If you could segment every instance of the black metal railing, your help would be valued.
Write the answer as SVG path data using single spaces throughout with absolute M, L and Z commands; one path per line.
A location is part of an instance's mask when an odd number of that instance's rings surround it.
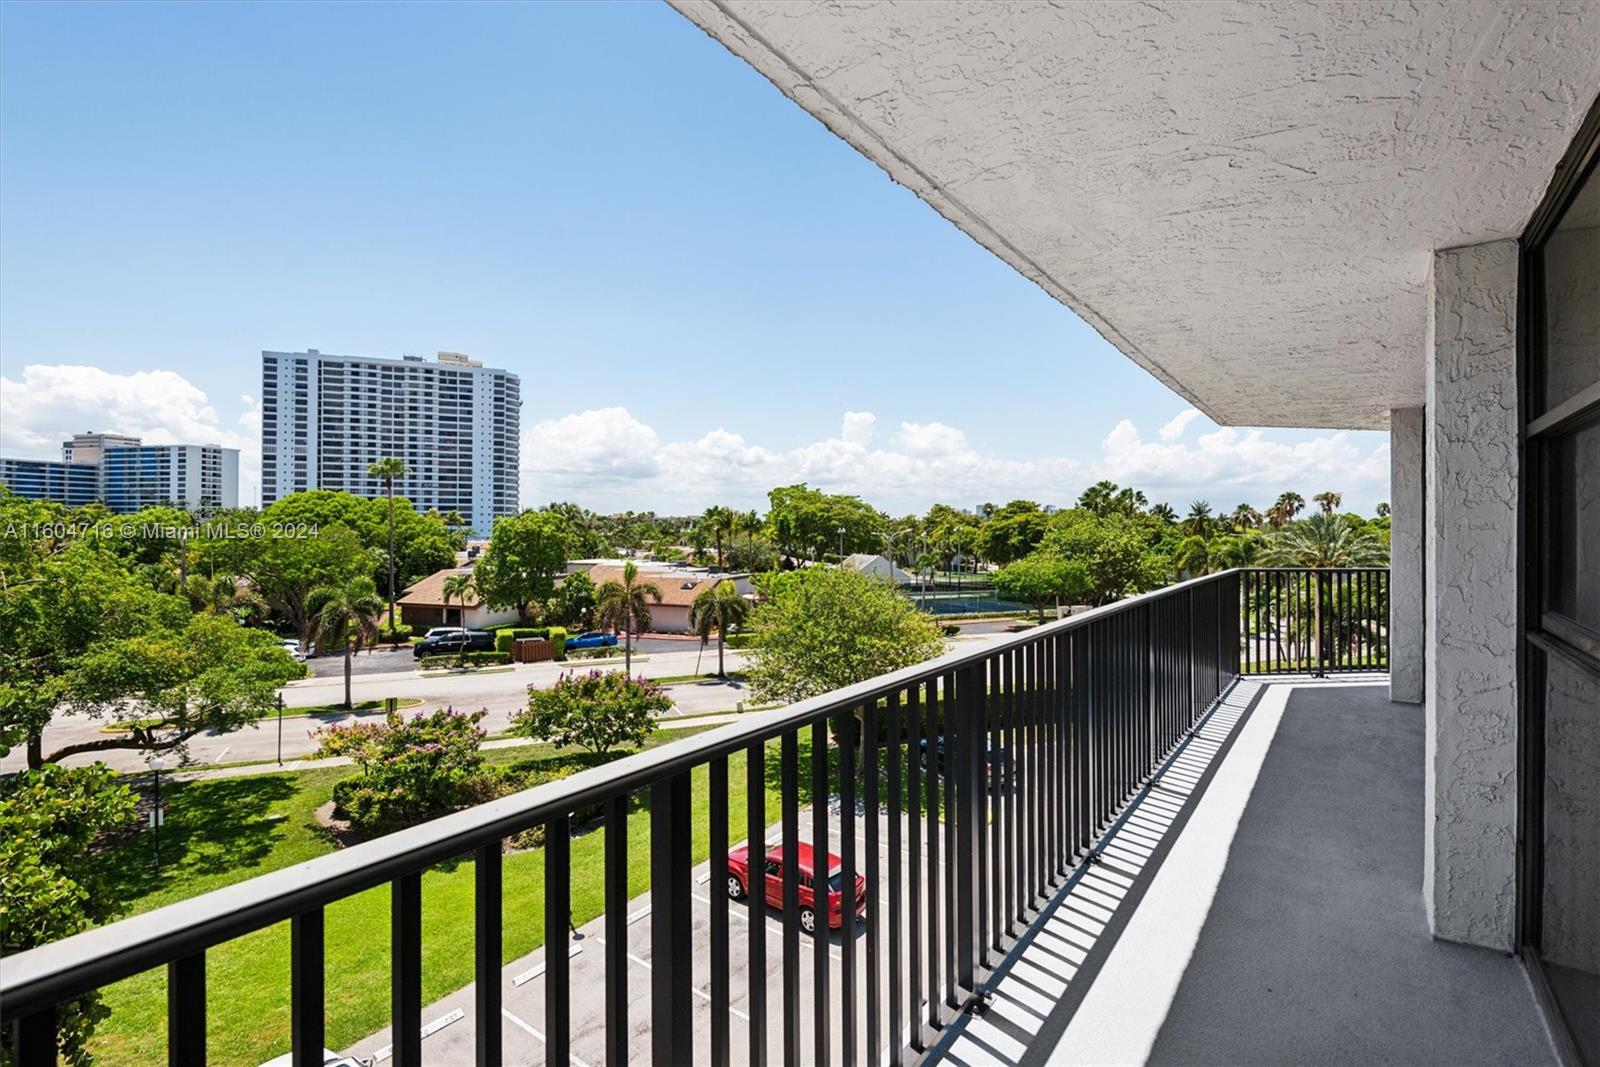
M 394 1064 L 421 1062 L 422 872 L 467 856 L 475 866 L 475 1044 L 479 1065 L 502 1061 L 502 844 L 513 834 L 544 827 L 543 928 L 553 940 L 568 928 L 572 820 L 598 808 L 604 833 L 604 995 L 580 998 L 579 1010 L 603 1016 L 604 1046 L 583 1053 L 613 1066 L 627 1062 L 639 1004 L 648 1004 L 648 1059 L 658 1065 L 734 1059 L 756 1063 L 884 1063 L 925 1049 L 974 999 L 992 966 L 1076 865 L 1087 861 L 1100 832 L 1241 671 L 1242 575 L 1232 570 L 1143 595 L 701 734 L 288 868 L 12 956 L 0 977 L 0 1008 L 19 1063 L 54 1062 L 59 1004 L 153 967 L 167 968 L 168 1061 L 204 1063 L 208 949 L 275 923 L 290 923 L 290 1044 L 295 1065 L 321 1065 L 326 1034 L 325 911 L 329 905 L 387 882 L 391 887 L 391 1006 Z M 768 921 L 755 890 L 743 945 L 731 936 L 728 849 L 735 833 L 748 838 L 755 872 L 772 839 L 787 858 L 806 840 L 823 856 L 837 846 L 842 887 L 865 877 L 864 915 L 833 935 L 824 920 L 804 946 L 800 871 L 782 862 L 777 988 L 768 991 Z M 629 1001 L 629 847 L 630 795 L 648 793 L 651 951 L 648 1001 Z M 573 1054 L 573 989 L 567 951 L 545 952 L 543 1025 L 546 1063 L 566 1063 Z M 709 820 L 708 952 L 697 975 L 692 847 L 696 800 L 690 776 L 702 767 Z M 744 764 L 745 809 L 731 811 L 729 771 Z M 774 830 L 766 785 L 775 778 L 778 801 Z
M 1320 676 L 1344 672 L 1387 671 L 1389 666 L 1389 572 L 1386 568 L 1266 569 L 1253 568 L 1241 571 L 1241 673 L 1249 675 L 1280 674 L 1311 674 Z

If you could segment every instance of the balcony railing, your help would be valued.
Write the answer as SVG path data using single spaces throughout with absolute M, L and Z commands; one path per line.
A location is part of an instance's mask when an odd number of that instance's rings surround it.
M 1326 674 L 1371 671 L 1386 672 L 1389 667 L 1389 572 L 1387 568 L 1253 569 L 1240 570 L 1242 647 L 1242 674 Z
M 1301 592 L 1342 620 L 1347 572 L 1229 571 L 1162 589 L 739 722 L 263 876 L 16 955 L 5 962 L 0 1005 L 19 1063 L 54 1062 L 58 1011 L 86 992 L 154 967 L 168 968 L 168 1061 L 205 1062 L 206 950 L 286 919 L 290 924 L 290 1044 L 296 1065 L 321 1065 L 325 1041 L 324 913 L 330 904 L 385 883 L 391 884 L 391 1007 L 394 1064 L 421 1062 L 422 872 L 467 855 L 475 865 L 475 1038 L 478 1064 L 502 1060 L 502 843 L 522 831 L 544 827 L 543 928 L 557 937 L 569 922 L 571 831 L 576 817 L 599 811 L 604 830 L 604 1060 L 614 1066 L 629 1057 L 628 871 L 630 795 L 649 793 L 650 945 L 657 964 L 649 975 L 649 1059 L 660 1065 L 690 1062 L 699 1025 L 708 1028 L 710 1061 L 729 1064 L 736 1041 L 748 1062 L 882 1062 L 929 1047 L 940 1029 L 978 1002 L 990 969 L 1074 867 L 1094 860 L 1097 839 L 1127 800 L 1241 673 L 1241 653 L 1262 666 L 1300 662 L 1292 639 Z M 753 914 L 741 952 L 731 936 L 729 894 L 715 890 L 709 903 L 709 1023 L 695 1023 L 691 774 L 703 766 L 709 794 L 710 885 L 727 886 L 730 835 L 747 838 L 755 872 L 774 832 L 783 858 L 800 854 L 803 786 L 809 781 L 809 844 L 823 857 L 836 846 L 842 887 L 865 877 L 863 915 L 853 923 L 846 903 L 835 980 L 826 921 L 805 947 L 801 874 L 794 862 L 781 863 L 780 998 L 768 998 L 767 930 Z M 566 1064 L 572 1052 L 572 986 L 567 952 L 544 953 L 545 1061 Z M 729 811 L 729 768 L 743 762 L 747 782 L 745 811 Z M 730 1012 L 735 964 L 742 964 L 745 1011 Z M 777 771 L 778 812 L 767 811 L 768 761 Z M 1343 648 L 1348 627 L 1338 621 L 1321 631 Z M 1346 662 L 1323 640 L 1316 662 Z M 802 990 L 802 952 L 810 958 L 810 990 Z

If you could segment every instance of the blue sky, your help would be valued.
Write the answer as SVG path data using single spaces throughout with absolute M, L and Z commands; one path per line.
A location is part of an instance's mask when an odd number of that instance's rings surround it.
M 655 5 L 7 4 L 0 13 L 0 446 L 8 454 L 50 455 L 63 434 L 92 427 L 241 445 L 249 495 L 254 489 L 259 350 L 307 348 L 372 355 L 460 350 L 523 375 L 524 503 L 569 497 L 599 509 L 696 510 L 715 500 L 756 507 L 767 485 L 803 478 L 898 511 L 1023 496 L 1064 504 L 1098 476 L 1136 483 L 1157 499 L 1264 503 L 1283 489 L 1336 489 L 1363 510 L 1388 494 L 1382 434 L 1218 430 L 1075 317 L 939 217 L 668 7 Z

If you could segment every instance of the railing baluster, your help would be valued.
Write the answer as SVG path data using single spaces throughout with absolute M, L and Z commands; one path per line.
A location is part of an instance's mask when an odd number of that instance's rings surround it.
M 474 857 L 474 876 L 475 972 L 474 995 L 476 1028 L 475 1039 L 475 1059 L 477 1067 L 493 1067 L 503 1059 L 501 973 L 503 900 L 502 849 L 499 841 L 477 848 Z
M 691 856 L 691 780 L 689 772 L 680 772 L 651 785 L 651 941 L 652 1061 L 655 1067 L 669 1067 L 690 1062 L 693 1055 L 692 976 L 692 908 L 690 896 Z
M 394 879 L 391 884 L 391 1040 L 395 1067 L 421 1067 L 421 872 L 413 872 Z
M 955 871 L 955 893 L 950 902 L 955 921 L 955 983 L 957 990 L 975 991 L 980 980 L 979 968 L 982 955 L 980 915 L 982 911 L 978 854 L 981 847 L 982 787 L 981 671 L 979 666 L 966 666 L 957 674 L 954 692 L 945 689 L 945 708 L 955 719 L 953 742 L 954 750 L 946 749 L 946 783 L 953 786 L 954 805 L 946 817 L 955 829 L 955 847 L 951 857 Z
M 726 757 L 718 757 L 709 763 L 709 818 L 710 938 L 711 1056 L 713 1067 L 726 1067 L 730 1059 L 730 960 L 728 874 L 728 766 Z
M 857 1015 L 855 969 L 855 881 L 857 869 L 855 814 L 855 731 L 858 721 L 853 717 L 840 720 L 842 726 L 837 739 L 839 755 L 841 888 L 840 905 L 840 965 L 841 1063 L 847 1066 L 856 1062 Z M 823 893 L 830 891 L 825 875 Z M 826 910 L 831 911 L 831 901 Z
M 571 917 L 571 866 L 570 862 L 571 830 L 570 817 L 565 814 L 545 822 L 544 918 L 545 942 L 545 1018 L 547 1063 L 565 1064 L 571 1059 L 569 933 Z
M 605 803 L 604 886 L 606 1067 L 625 1067 L 629 1059 L 628 954 L 628 936 L 627 909 L 629 897 L 628 870 L 628 836 L 627 825 L 630 797 L 625 793 L 607 799 Z
M 928 1023 L 934 1030 L 942 1027 L 943 1017 L 940 995 L 941 987 L 940 975 L 942 918 L 940 908 L 940 887 L 943 875 L 940 865 L 940 810 L 939 797 L 940 783 L 939 722 L 944 717 L 935 682 L 924 682 L 926 703 L 925 730 L 926 734 L 920 756 L 924 764 L 926 797 L 927 877 L 927 920 L 925 928 L 929 934 L 926 948 Z
M 1017 919 L 1021 916 L 1016 867 L 1018 851 L 1016 845 L 1016 796 L 1019 756 L 1015 723 L 1015 667 L 1016 661 L 1015 650 L 1007 650 L 999 656 L 1000 683 L 1001 736 L 1000 745 L 1004 752 L 1005 776 L 1000 808 L 1002 836 L 1003 860 L 1000 864 L 1005 918 L 1004 931 L 1007 937 L 1017 937 Z
M 813 925 L 813 1050 L 812 1063 L 827 1067 L 831 1053 L 830 950 L 828 892 L 829 836 L 828 824 L 830 791 L 829 784 L 828 720 L 823 718 L 812 726 L 812 869 L 811 878 Z
M 323 1067 L 325 1046 L 325 1022 L 324 914 L 321 907 L 291 918 L 291 1058 L 293 1067 Z
M 799 1003 L 799 907 L 797 858 L 799 850 L 798 807 L 798 728 L 785 732 L 781 741 L 781 785 L 782 855 L 781 872 L 783 915 L 782 941 L 783 957 L 783 1004 L 784 1062 L 787 1067 L 797 1067 L 801 1062 L 800 1018 L 796 1007 Z
M 908 971 L 909 985 L 907 1006 L 911 1048 L 919 1052 L 925 1050 L 925 1014 L 923 1010 L 923 932 L 933 924 L 924 920 L 922 805 L 924 801 L 920 747 L 923 736 L 920 684 L 912 684 L 907 690 L 905 741 L 908 792 L 906 805 L 908 852 Z
M 986 955 L 992 950 L 998 958 L 1002 945 L 1005 902 L 1003 879 L 1003 800 L 1002 785 L 1005 748 L 1002 727 L 1003 702 L 1000 655 L 985 660 L 986 691 L 983 706 L 985 757 L 988 767 L 985 784 L 989 834 L 987 852 L 988 872 L 984 883 L 989 903 L 988 916 L 988 935 L 984 942 Z
M 884 909 L 880 899 L 883 888 L 880 848 L 880 822 L 881 818 L 879 783 L 882 773 L 879 756 L 881 751 L 879 701 L 868 701 L 864 711 L 864 742 L 861 761 L 864 792 L 865 848 L 867 861 L 865 894 L 866 898 L 866 1063 L 879 1064 L 882 1051 L 882 987 L 880 969 L 880 924 Z
M 902 945 L 905 934 L 904 909 L 901 869 L 904 843 L 902 829 L 904 798 L 902 791 L 902 723 L 899 692 L 892 692 L 887 699 L 886 725 L 887 729 L 888 835 L 888 909 L 887 938 L 889 962 L 889 999 L 887 1038 L 891 1061 L 897 1062 L 905 1020 L 903 983 L 905 978 Z M 876 1067 L 882 1063 L 881 1050 L 875 1046 L 872 1051 L 871 1066 Z
M 16 1057 L 14 1062 L 19 1065 L 54 1065 L 58 1060 L 57 1009 L 53 1005 L 19 1017 L 13 1028 L 12 1042 Z
M 943 807 L 941 826 L 943 832 L 944 878 L 943 902 L 944 993 L 947 1021 L 953 1021 L 955 1010 L 961 1005 L 957 992 L 957 953 L 956 876 L 958 860 L 956 849 L 955 776 L 957 772 L 953 759 L 957 742 L 957 715 L 955 674 L 951 671 L 940 678 L 940 722 Z
M 204 1067 L 207 1053 L 206 986 L 205 954 L 201 951 L 168 964 L 168 996 L 167 1029 L 168 1064 L 184 1067 Z
M 767 914 L 764 867 L 766 822 L 765 770 L 766 745 L 758 743 L 747 747 L 747 817 L 746 828 L 749 868 L 747 942 L 747 999 L 746 1012 L 749 1017 L 749 1057 L 752 1067 L 765 1067 L 767 1060 L 766 930 Z

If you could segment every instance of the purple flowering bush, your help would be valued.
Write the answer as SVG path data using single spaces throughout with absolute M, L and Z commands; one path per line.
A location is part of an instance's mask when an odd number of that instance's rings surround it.
M 346 819 L 364 837 L 380 836 L 501 795 L 506 787 L 502 776 L 484 765 L 480 749 L 485 733 L 479 724 L 487 712 L 460 713 L 448 708 L 407 717 L 396 711 L 380 722 L 362 722 L 324 727 L 311 734 L 319 743 L 316 757 L 350 756 L 362 772 L 334 785 L 335 814 Z
M 529 706 L 512 717 L 511 732 L 564 747 L 577 746 L 599 754 L 624 745 L 636 747 L 642 744 L 654 729 L 656 716 L 669 710 L 673 704 L 661 687 L 642 677 L 632 677 L 624 673 L 593 670 L 586 673 L 569 672 L 564 675 L 549 689 L 529 688 Z

